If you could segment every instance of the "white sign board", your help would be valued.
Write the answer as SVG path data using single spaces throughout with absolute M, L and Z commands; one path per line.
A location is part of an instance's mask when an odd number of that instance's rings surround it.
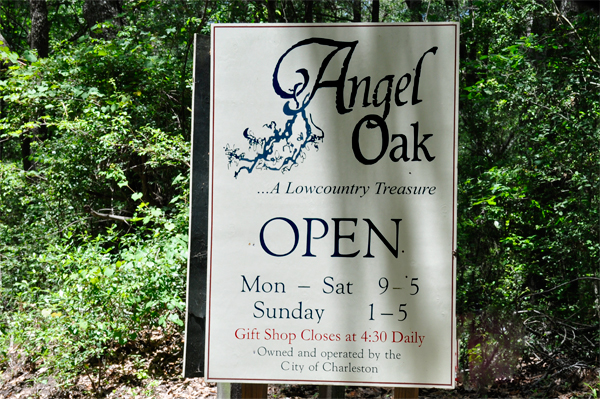
M 455 326 L 455 277 L 457 110 L 459 25 L 455 23 L 404 24 L 212 25 L 212 85 L 207 327 L 205 377 L 210 381 L 223 381 L 431 387 L 453 388 L 456 345 Z

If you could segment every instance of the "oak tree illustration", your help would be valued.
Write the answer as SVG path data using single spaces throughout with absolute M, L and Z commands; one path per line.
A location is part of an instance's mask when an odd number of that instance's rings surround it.
M 251 173 L 255 170 L 262 170 L 286 172 L 306 159 L 306 152 L 313 148 L 317 151 L 324 138 L 325 132 L 317 126 L 307 108 L 318 89 L 326 87 L 336 88 L 343 85 L 351 55 L 359 41 L 343 42 L 320 38 L 310 38 L 301 41 L 289 48 L 279 59 L 273 74 L 273 88 L 276 94 L 287 100 L 282 111 L 288 118 L 283 127 L 278 127 L 275 121 L 262 125 L 270 132 L 264 137 L 260 137 L 247 127 L 243 132 L 243 136 L 247 143 L 247 152 L 233 145 L 227 144 L 225 151 L 229 167 L 235 167 L 234 177 L 238 177 L 243 170 Z M 298 55 L 303 52 L 312 54 L 319 53 L 324 55 L 322 61 L 314 71 L 303 68 L 297 69 L 293 75 L 296 79 L 290 87 L 283 90 L 281 81 L 286 79 L 279 74 L 282 69 L 295 68 L 292 60 L 307 59 Z M 334 80 L 323 80 L 323 76 L 331 60 L 336 54 L 345 49 L 349 50 L 342 63 L 338 78 Z M 343 113 L 343 99 L 336 95 L 336 108 L 339 113 Z

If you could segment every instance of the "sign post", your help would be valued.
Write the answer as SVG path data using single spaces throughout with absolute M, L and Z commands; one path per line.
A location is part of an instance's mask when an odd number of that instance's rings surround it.
M 208 218 L 209 148 L 210 89 L 210 37 L 195 34 L 194 51 L 192 134 L 192 141 L 190 194 L 190 233 L 187 278 L 186 316 L 184 370 L 184 377 L 202 377 L 204 372 L 206 309 Z
M 404 24 L 212 25 L 212 50 L 207 314 L 205 378 L 210 382 L 289 383 L 454 388 L 455 350 L 455 290 L 457 95 L 459 25 L 455 23 Z

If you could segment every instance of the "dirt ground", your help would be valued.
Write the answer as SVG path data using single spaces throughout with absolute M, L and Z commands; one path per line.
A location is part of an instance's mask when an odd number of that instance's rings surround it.
M 133 399 L 142 398 L 180 399 L 217 398 L 217 385 L 205 382 L 203 378 L 185 378 L 177 377 L 163 380 L 150 378 L 139 380 L 122 376 L 111 383 L 106 384 L 101 392 L 96 390 L 87 376 L 80 377 L 73 386 L 60 388 L 52 378 L 37 378 L 35 373 L 24 372 L 10 379 L 4 379 L 5 375 L 0 376 L 0 399 L 23 399 L 27 398 L 54 399 L 76 399 L 93 397 Z M 503 383 L 489 388 L 485 393 L 460 385 L 455 390 L 419 389 L 419 399 L 436 398 L 500 398 L 523 399 L 532 397 L 543 398 L 574 399 L 594 399 L 598 397 L 588 386 L 582 384 L 581 389 L 570 392 L 524 392 L 517 383 Z M 269 399 L 298 398 L 318 398 L 318 387 L 303 385 L 269 385 Z M 392 398 L 392 389 L 372 387 L 345 387 L 345 398 Z

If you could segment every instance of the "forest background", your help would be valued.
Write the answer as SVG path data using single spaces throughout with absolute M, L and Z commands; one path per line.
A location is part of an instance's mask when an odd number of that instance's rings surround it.
M 22 386 L 52 384 L 57 395 L 74 392 L 81 377 L 91 384 L 79 394 L 105 396 L 118 385 L 143 387 L 150 397 L 161 379 L 178 377 L 181 373 L 188 238 L 193 35 L 209 35 L 211 22 L 365 22 L 461 21 L 457 316 L 461 341 L 460 374 L 462 385 L 483 394 L 499 384 L 517 382 L 525 396 L 543 397 L 573 390 L 595 398 L 600 391 L 600 284 L 599 177 L 600 55 L 598 2 L 545 0 L 367 1 L 325 1 L 45 0 L 1 1 L 0 9 L 0 267 L 0 391 L 20 375 Z

